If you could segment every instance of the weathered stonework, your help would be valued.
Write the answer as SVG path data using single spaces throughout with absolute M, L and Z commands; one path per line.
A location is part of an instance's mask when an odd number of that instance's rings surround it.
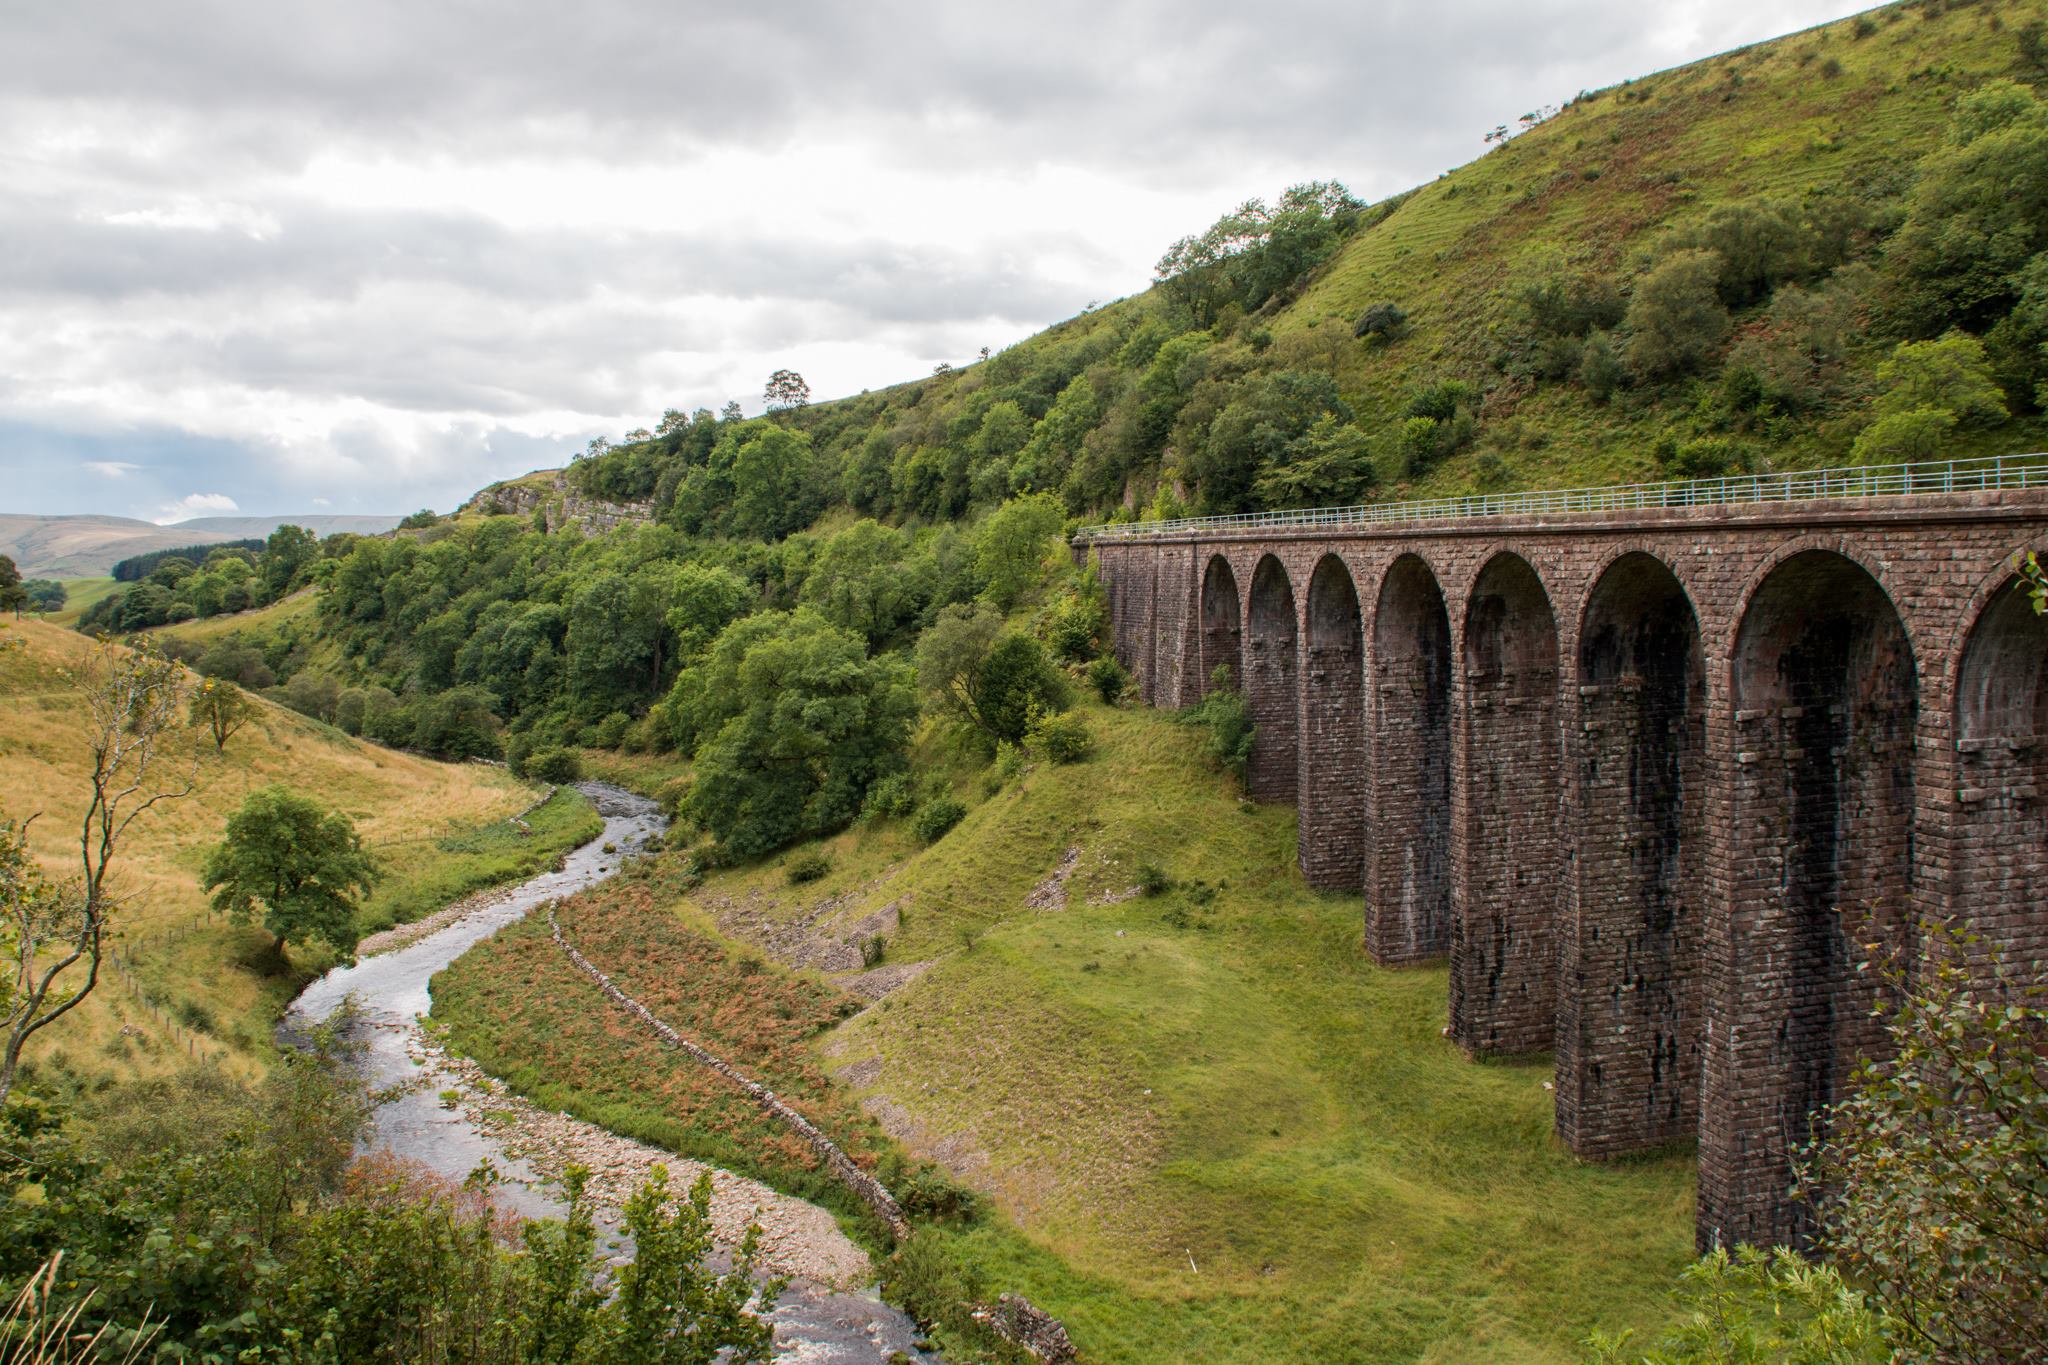
M 1470 1053 L 1556 1050 L 1558 1133 L 1578 1153 L 1594 1158 L 1697 1137 L 1701 1244 L 1804 1237 L 1802 1211 L 1785 1198 L 1790 1160 L 1857 1061 L 1883 1044 L 1858 956 L 1867 942 L 1906 947 L 1918 915 L 1953 915 L 2038 976 L 2048 952 L 2048 626 L 2010 589 L 2012 552 L 2048 541 L 2048 497 L 2040 489 L 1803 503 L 1114 538 L 1094 543 L 1111 599 L 1116 650 L 1156 705 L 1193 703 L 1219 663 L 1241 682 L 1259 726 L 1249 777 L 1259 799 L 1300 802 L 1302 869 L 1313 884 L 1361 893 L 1363 946 L 1383 963 L 1450 953 L 1450 1035 Z
M 655 519 L 653 503 L 617 503 L 587 497 L 571 488 L 566 473 L 557 473 L 545 488 L 521 483 L 503 483 L 489 486 L 476 494 L 459 512 L 513 515 L 531 519 L 537 511 L 544 514 L 547 531 L 551 534 L 573 524 L 586 534 L 598 534 L 620 526 L 648 524 Z

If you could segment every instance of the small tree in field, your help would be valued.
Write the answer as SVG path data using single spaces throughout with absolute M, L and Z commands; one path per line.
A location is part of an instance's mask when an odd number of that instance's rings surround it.
M 203 873 L 215 907 L 244 923 L 254 919 L 261 904 L 263 927 L 273 936 L 281 959 L 288 942 L 319 938 L 344 954 L 353 950 L 358 937 L 354 916 L 358 897 L 377 881 L 376 866 L 347 817 L 274 783 L 251 794 L 227 824 L 226 838 L 209 853 Z
M 193 790 L 195 768 L 168 763 L 162 744 L 178 725 L 186 696 L 183 669 L 150 643 L 133 650 L 104 641 L 97 646 L 77 678 L 84 695 L 90 761 L 88 805 L 80 826 L 81 875 L 75 883 L 55 889 L 27 868 L 23 826 L 8 826 L 3 840 L 13 848 L 14 873 L 0 884 L 11 985 L 6 998 L 6 1039 L 0 1054 L 0 1104 L 10 1092 L 27 1039 L 71 1011 L 95 989 L 109 934 L 120 905 L 109 879 L 120 845 L 133 821 L 161 802 L 186 796 Z
M 190 705 L 189 720 L 192 725 L 206 731 L 214 741 L 217 752 L 224 752 L 225 744 L 254 714 L 255 708 L 242 691 L 228 680 L 208 678 L 202 681 L 194 690 Z

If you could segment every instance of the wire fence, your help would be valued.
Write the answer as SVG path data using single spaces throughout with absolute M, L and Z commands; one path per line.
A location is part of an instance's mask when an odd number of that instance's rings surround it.
M 1464 496 L 1326 508 L 1104 524 L 1081 529 L 1075 539 L 1087 542 L 1191 533 L 1230 533 L 1302 528 L 1361 527 L 1498 516 L 1538 516 L 1946 494 L 2048 487 L 2048 455 L 2032 453 L 1965 460 L 1739 475 L 1638 484 Z

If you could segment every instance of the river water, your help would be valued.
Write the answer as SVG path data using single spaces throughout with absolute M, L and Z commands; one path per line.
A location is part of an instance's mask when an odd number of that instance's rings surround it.
M 597 884 L 616 872 L 625 857 L 658 841 L 667 824 L 653 802 L 608 784 L 577 784 L 606 821 L 601 835 L 570 853 L 559 870 L 536 876 L 453 923 L 399 949 L 334 969 L 309 985 L 293 1003 L 286 1017 L 286 1032 L 326 1019 L 349 997 L 357 1004 L 367 1080 L 387 1095 L 376 1111 L 366 1149 L 386 1149 L 457 1182 L 488 1160 L 505 1180 L 493 1190 L 500 1205 L 526 1217 L 560 1216 L 565 1207 L 555 1191 L 523 1160 L 508 1153 L 494 1136 L 477 1128 L 460 1108 L 443 1107 L 431 1084 L 421 1085 L 419 1016 L 430 1011 L 429 983 L 434 975 L 474 945 L 543 904 Z M 937 1358 L 917 1352 L 915 1323 L 870 1292 L 849 1293 L 798 1280 L 789 1286 L 773 1312 L 777 1359 L 802 1362 L 883 1362 L 897 1352 L 917 1361 Z M 603 1223 L 600 1231 L 616 1232 L 615 1224 Z

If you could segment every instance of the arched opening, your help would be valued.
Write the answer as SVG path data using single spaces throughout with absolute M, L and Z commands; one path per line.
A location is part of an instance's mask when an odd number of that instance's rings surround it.
M 1365 793 L 1363 638 L 1359 601 L 1351 575 L 1341 559 L 1332 553 L 1319 560 L 1309 585 L 1301 747 L 1303 765 L 1298 845 L 1300 866 L 1311 886 L 1356 890 L 1363 884 Z
M 1558 713 L 1558 637 L 1551 601 L 1534 569 L 1520 556 L 1501 553 L 1483 567 L 1466 609 L 1463 642 L 1467 719 L 1463 856 L 1451 933 L 1450 1021 L 1453 1038 L 1467 1051 L 1514 1053 L 1547 1050 L 1553 1044 L 1556 1002 L 1556 933 L 1563 906 L 1559 836 L 1561 769 Z
M 2048 960 L 2048 921 L 2036 909 L 2048 900 L 2048 620 L 2037 614 L 2014 580 L 1999 589 L 1973 626 L 1961 657 L 1956 698 L 1957 796 L 1952 909 L 1972 930 L 2002 948 L 2011 962 Z
M 1699 1007 L 1700 886 L 1703 869 L 1704 677 L 1696 613 L 1674 572 L 1649 554 L 1630 553 L 1612 563 L 1594 586 L 1581 627 L 1577 664 L 1579 720 L 1567 810 L 1572 837 L 1567 911 L 1560 929 L 1557 1046 L 1557 1124 L 1562 1139 L 1581 1156 L 1612 1155 L 1691 1135 L 1697 1129 L 1700 1064 Z
M 1228 561 L 1221 555 L 1211 557 L 1202 581 L 1200 611 L 1200 676 L 1198 691 L 1204 695 L 1212 688 L 1216 668 L 1227 668 L 1228 685 L 1234 689 L 1242 687 L 1242 633 L 1238 586 Z
M 1791 556 L 1765 578 L 1742 617 L 1732 661 L 1736 728 L 1730 835 L 1741 842 L 1731 863 L 1727 982 L 1714 1001 L 1730 1040 L 1709 1056 L 1700 1221 L 1727 1242 L 1798 1243 L 1812 1234 L 1812 1206 L 1785 1198 L 1786 1174 L 1796 1152 L 1815 1136 L 1822 1111 L 1837 1099 L 1857 1062 L 1883 1045 L 1873 973 L 1856 971 L 1861 943 L 1895 940 L 1910 918 L 1917 678 L 1911 647 L 1893 604 L 1870 573 L 1845 556 L 1818 549 Z
M 1448 949 L 1450 910 L 1449 845 L 1450 819 L 1450 631 L 1444 598 L 1434 574 L 1423 560 L 1411 554 L 1397 558 L 1381 586 L 1373 631 L 1374 759 L 1372 769 L 1366 921 L 1366 949 L 1381 963 L 1409 962 L 1442 955 Z
M 1260 560 L 1254 574 L 1249 603 L 1250 635 L 1244 666 L 1245 692 L 1256 730 L 1247 770 L 1247 785 L 1254 800 L 1292 803 L 1296 799 L 1298 751 L 1297 632 L 1295 597 L 1288 576 L 1277 558 L 1269 555 Z

